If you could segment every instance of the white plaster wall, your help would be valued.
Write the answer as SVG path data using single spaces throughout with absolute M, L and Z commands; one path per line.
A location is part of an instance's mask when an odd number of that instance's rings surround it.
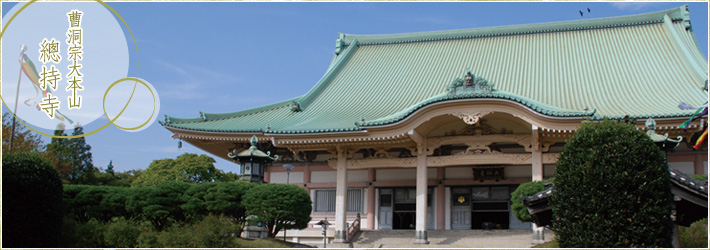
M 416 169 L 412 168 L 413 169 L 380 169 L 376 170 L 376 181 L 393 181 L 412 180 L 416 180 Z
M 347 176 L 348 182 L 363 182 L 368 180 L 368 175 L 367 170 L 350 170 L 347 172 Z M 333 171 L 334 173 L 337 171 Z
M 270 183 L 287 183 L 287 173 L 285 172 L 271 172 L 270 175 Z M 303 179 L 304 175 L 303 172 L 291 172 L 289 178 L 289 183 L 303 183 Z
M 672 168 L 673 168 L 677 169 L 686 174 L 694 174 L 694 163 L 692 162 L 669 162 L 669 166 Z M 705 168 L 707 169 L 707 164 Z
M 473 177 L 473 171 L 471 167 L 450 167 L 445 169 L 445 179 L 472 179 Z
M 335 182 L 336 180 L 336 171 L 312 171 L 311 174 L 311 182 L 314 183 L 320 183 Z
M 524 165 L 522 166 L 507 166 L 504 168 L 505 178 L 532 178 L 532 167 L 528 165 Z

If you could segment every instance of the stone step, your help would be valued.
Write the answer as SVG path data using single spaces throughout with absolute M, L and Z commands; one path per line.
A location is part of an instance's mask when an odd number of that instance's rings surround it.
M 414 244 L 415 230 L 385 230 L 377 231 L 363 230 L 357 237 L 353 244 L 353 248 L 528 248 L 532 246 L 532 230 L 431 230 L 427 231 L 429 244 Z M 549 240 L 553 238 L 552 233 L 548 231 L 545 236 Z

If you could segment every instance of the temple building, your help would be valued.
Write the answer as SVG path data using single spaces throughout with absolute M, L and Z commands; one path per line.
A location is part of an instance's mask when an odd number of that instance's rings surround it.
M 223 159 L 232 160 L 228 155 L 250 148 L 252 136 L 256 136 L 259 150 L 279 156 L 275 162 L 258 173 L 264 182 L 298 184 L 310 193 L 313 203 L 311 228 L 324 217 L 335 225 L 335 241 L 347 241 L 347 226 L 360 215 L 362 228 L 372 230 L 413 229 L 413 242 L 427 243 L 427 230 L 530 229 L 532 224 L 519 222 L 512 214 L 509 196 L 519 184 L 554 177 L 557 159 L 567 140 L 583 122 L 608 118 L 635 120 L 639 130 L 646 131 L 645 121 L 652 117 L 656 123 L 655 132 L 674 138 L 682 136 L 681 146 L 668 155 L 669 166 L 688 174 L 706 174 L 708 170 L 707 146 L 696 151 L 689 147 L 691 138 L 705 129 L 707 115 L 692 122 L 686 132 L 679 126 L 693 115 L 695 110 L 680 110 L 680 101 L 699 107 L 707 102 L 708 60 L 700 51 L 692 30 L 687 5 L 672 9 L 637 15 L 572 21 L 387 35 L 363 35 L 341 34 L 336 41 L 333 60 L 320 80 L 307 94 L 266 106 L 229 113 L 201 113 L 195 118 L 167 117 L 160 123 L 173 133 L 172 137 L 189 143 Z M 295 166 L 287 175 L 286 164 Z

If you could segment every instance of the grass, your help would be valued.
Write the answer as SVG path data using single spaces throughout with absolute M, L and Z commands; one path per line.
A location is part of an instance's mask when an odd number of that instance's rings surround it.
M 546 242 L 538 245 L 532 246 L 532 248 L 559 248 L 559 243 L 555 240 L 551 240 L 553 241 Z
M 285 242 L 281 240 L 273 239 L 256 239 L 236 238 L 235 241 L 239 248 L 292 248 L 298 244 L 289 242 Z

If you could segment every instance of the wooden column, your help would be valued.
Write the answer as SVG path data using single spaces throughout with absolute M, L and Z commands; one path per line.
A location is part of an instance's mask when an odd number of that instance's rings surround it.
M 336 182 L 335 228 L 334 242 L 339 243 L 346 242 L 347 234 L 347 196 L 347 175 L 346 148 L 338 146 L 337 149 Z
M 445 178 L 445 168 L 437 168 L 437 180 L 438 186 L 437 184 L 436 205 L 436 230 L 445 230 L 445 194 L 446 196 L 445 187 L 443 181 Z
M 375 188 L 373 183 L 376 181 L 376 173 L 375 169 L 368 169 L 368 176 L 367 199 L 367 228 L 371 230 L 375 230 L 375 220 L 376 210 L 375 205 L 376 201 Z
M 427 184 L 428 179 L 427 172 L 427 168 L 426 139 L 413 130 L 409 132 L 410 137 L 417 143 L 417 155 L 416 178 L 416 216 L 415 237 L 414 244 L 428 244 L 427 235 L 427 195 L 428 191 Z
M 541 181 L 544 177 L 544 168 L 542 158 L 542 154 L 540 133 L 539 129 L 536 125 L 532 125 L 532 139 L 531 143 L 532 149 L 532 159 L 531 157 L 532 164 L 532 181 Z M 533 231 L 532 244 L 539 244 L 544 243 L 545 239 L 544 234 L 544 227 L 539 227 L 533 223 L 532 226 Z

